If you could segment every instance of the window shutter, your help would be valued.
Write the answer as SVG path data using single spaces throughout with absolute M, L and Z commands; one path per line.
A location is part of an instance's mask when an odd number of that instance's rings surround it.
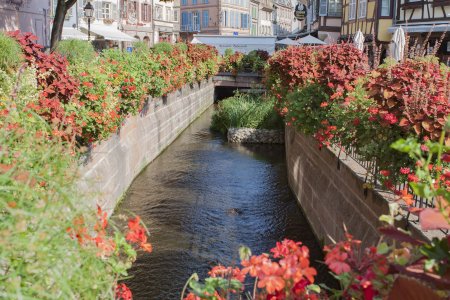
M 147 6 L 148 12 L 147 21 L 151 21 L 152 12 L 151 8 L 152 9 L 151 5 L 149 5 Z
M 144 6 L 146 6 L 143 2 L 141 5 L 141 21 L 148 21 L 146 20 L 145 11 L 146 7 Z

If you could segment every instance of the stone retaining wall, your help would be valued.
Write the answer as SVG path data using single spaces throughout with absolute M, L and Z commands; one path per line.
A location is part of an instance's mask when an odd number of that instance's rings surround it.
M 331 239 L 337 241 L 345 239 L 343 227 L 344 223 L 348 231 L 354 237 L 363 241 L 364 246 L 377 243 L 379 236 L 377 229 L 381 224 L 379 220 L 380 214 L 389 214 L 389 196 L 377 190 L 365 190 L 363 184 L 366 173 L 365 169 L 350 158 L 343 155 L 338 160 L 338 150 L 325 147 L 319 150 L 317 141 L 298 132 L 290 127 L 286 127 L 285 133 L 286 149 L 286 155 L 289 185 L 296 196 L 310 224 L 318 239 L 326 243 L 332 243 Z M 428 239 L 423 233 L 411 227 L 414 236 L 423 239 Z M 405 222 L 402 218 L 397 226 L 406 226 Z
M 214 83 L 210 80 L 190 86 L 186 86 L 176 92 L 171 93 L 167 97 L 150 99 L 148 103 L 140 115 L 127 118 L 119 133 L 115 134 L 107 140 L 97 144 L 85 159 L 80 167 L 80 173 L 79 188 L 91 198 L 92 204 L 98 204 L 111 215 L 117 203 L 127 190 L 134 179 L 146 165 L 156 158 L 167 146 L 171 144 L 182 131 L 214 102 Z
M 228 141 L 232 143 L 257 143 L 280 144 L 284 144 L 284 132 L 281 130 L 256 129 L 252 128 L 229 128 L 228 130 L 227 137 Z

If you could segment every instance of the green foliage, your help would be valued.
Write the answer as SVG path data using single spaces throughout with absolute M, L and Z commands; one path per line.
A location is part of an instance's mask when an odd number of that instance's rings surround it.
M 0 32 L 0 69 L 5 70 L 11 70 L 17 68 L 22 60 L 22 52 L 19 44 L 12 38 L 5 35 L 4 33 Z
M 148 53 L 150 51 L 150 47 L 149 47 L 147 42 L 143 41 L 136 41 L 138 42 L 134 42 L 133 45 L 134 50 L 132 51 L 139 53 Z
M 291 121 L 291 122 L 297 129 L 306 134 L 314 134 L 326 125 L 321 123 L 324 120 L 326 120 L 329 113 L 329 97 L 320 84 L 311 84 L 288 95 L 287 99 L 290 104 L 290 109 L 286 119 Z
M 24 108 L 35 100 L 36 90 L 29 89 L 21 92 L 22 99 L 3 97 L 0 106 L 1 115 L 0 120 L 0 188 L 0 240 L 0 299 L 114 299 L 114 286 L 118 276 L 124 276 L 131 263 L 126 254 L 134 254 L 128 251 L 122 254 L 124 260 L 98 256 L 98 248 L 91 244 L 82 244 L 76 238 L 72 239 L 67 231 L 78 220 L 77 225 L 85 224 L 91 232 L 97 219 L 89 203 L 91 198 L 79 194 L 74 183 L 77 166 L 76 158 L 68 147 L 57 137 L 49 138 L 52 133 L 51 127 L 38 115 Z M 121 235 L 116 235 L 116 247 L 122 247 Z M 29 104 L 25 99 L 32 99 Z
M 217 109 L 212 118 L 212 122 L 211 129 L 225 133 L 230 128 L 253 128 L 276 129 L 281 129 L 283 125 L 282 119 L 277 115 L 273 109 L 273 100 L 269 98 L 265 98 L 257 96 L 245 94 L 236 94 L 235 96 L 221 101 L 218 105 Z
M 81 63 L 90 63 L 95 59 L 96 53 L 91 43 L 87 41 L 72 39 L 67 40 L 63 40 L 58 43 L 56 50 L 58 52 L 67 58 L 68 61 L 73 64 L 78 62 Z
M 162 54 L 163 53 L 171 53 L 173 48 L 172 44 L 171 44 L 167 42 L 160 42 L 156 44 L 155 44 L 152 49 L 154 53 Z

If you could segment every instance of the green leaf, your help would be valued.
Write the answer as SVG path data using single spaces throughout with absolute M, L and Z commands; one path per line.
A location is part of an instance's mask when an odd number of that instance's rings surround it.
M 307 289 L 308 290 L 314 292 L 318 294 L 320 294 L 321 290 L 320 286 L 315 284 L 311 284 L 306 287 Z
M 240 259 L 241 261 L 246 260 L 247 260 L 251 257 L 252 253 L 250 248 L 245 246 L 241 246 L 239 249 L 239 253 Z
M 382 242 L 384 243 L 380 243 L 377 248 L 377 254 L 383 255 L 388 253 L 390 249 L 390 247 L 386 244 L 388 243 Z

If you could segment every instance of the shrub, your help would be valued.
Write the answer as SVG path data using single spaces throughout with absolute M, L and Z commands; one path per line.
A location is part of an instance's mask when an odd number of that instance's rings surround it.
M 138 41 L 133 43 L 133 48 L 134 48 L 133 52 L 142 53 L 143 53 L 147 54 L 150 50 L 150 48 L 147 42 L 143 41 Z
M 78 62 L 89 63 L 93 61 L 96 55 L 94 48 L 90 42 L 81 40 L 71 39 L 73 40 L 63 40 L 59 42 L 57 46 L 56 51 L 66 58 L 70 62 L 68 63 L 74 64 Z
M 53 134 L 52 129 L 41 117 L 29 109 L 25 99 L 6 97 L 0 104 L 0 184 L 2 188 L 0 192 L 0 239 L 0 271 L 1 275 L 0 297 L 6 299 L 24 298 L 33 299 L 77 298 L 82 299 L 114 299 L 116 281 L 125 275 L 136 255 L 131 234 L 127 237 L 130 244 L 126 243 L 126 237 L 115 229 L 109 229 L 105 214 L 99 208 L 97 216 L 92 209 L 89 196 L 79 194 L 74 183 L 77 172 L 77 161 L 64 141 Z M 146 242 L 139 246 L 146 250 L 151 250 Z
M 245 71 L 250 71 L 258 73 L 263 72 L 267 63 L 268 57 L 269 59 L 269 55 L 266 51 L 258 50 L 253 50 L 243 57 L 241 64 L 242 64 L 241 69 Z
M 438 140 L 450 111 L 449 101 L 450 99 L 450 72 L 448 68 L 440 66 L 438 62 L 419 60 L 406 60 L 405 62 L 386 67 L 373 70 L 366 85 L 370 95 L 375 99 L 377 103 L 376 110 L 374 110 L 373 117 L 384 126 L 389 127 L 398 126 L 406 133 L 411 133 L 416 134 L 420 139 Z
M 247 128 L 281 129 L 283 125 L 281 118 L 277 115 L 273 109 L 273 100 L 256 96 L 244 94 L 238 94 L 233 97 L 223 100 L 219 103 L 218 107 L 212 118 L 212 129 L 226 133 L 229 127 L 240 128 L 238 127 Z
M 52 126 L 54 134 L 62 137 L 67 141 L 73 142 L 75 137 L 80 135 L 82 130 L 81 122 L 77 115 L 81 106 L 77 98 L 78 88 L 78 82 L 69 73 L 67 68 L 68 64 L 67 60 L 57 53 L 47 54 L 41 51 L 42 47 L 34 42 L 37 38 L 30 33 L 21 35 L 18 31 L 9 34 L 18 41 L 22 48 L 27 64 L 32 67 L 36 67 L 37 73 L 41 75 L 37 77 L 37 83 L 40 90 L 39 101 L 28 105 L 49 123 Z
M 171 44 L 167 42 L 160 42 L 156 44 L 155 44 L 152 49 L 153 52 L 156 53 L 160 54 L 165 53 L 167 54 L 172 52 L 173 47 L 172 44 Z
M 22 60 L 22 54 L 20 46 L 14 39 L 4 34 L 4 33 L 0 32 L 0 69 L 7 70 L 12 70 L 17 68 Z

